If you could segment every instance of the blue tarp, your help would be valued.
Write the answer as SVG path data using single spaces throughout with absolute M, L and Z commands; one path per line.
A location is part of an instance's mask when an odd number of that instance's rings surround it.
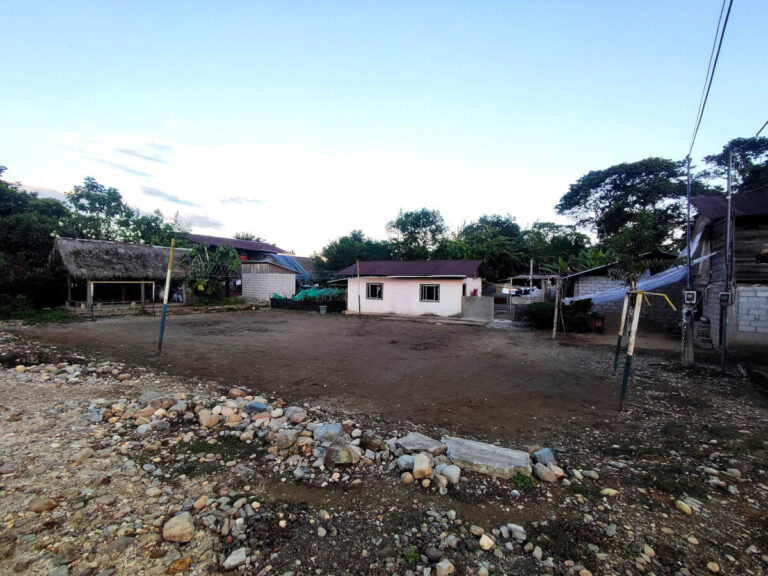
M 283 254 L 268 254 L 261 259 L 260 262 L 270 262 L 292 271 L 296 273 L 297 280 L 300 282 L 308 282 L 312 280 L 311 276 L 292 256 Z

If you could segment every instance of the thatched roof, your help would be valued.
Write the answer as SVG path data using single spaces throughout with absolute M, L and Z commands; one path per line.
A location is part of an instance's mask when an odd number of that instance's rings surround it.
M 72 277 L 93 280 L 152 280 L 165 278 L 167 269 L 170 249 L 166 247 L 105 241 L 64 238 L 56 238 L 49 261 L 51 265 L 65 269 Z M 189 251 L 185 249 L 175 248 L 172 275 L 176 278 L 184 277 L 186 273 L 182 263 L 183 256 Z

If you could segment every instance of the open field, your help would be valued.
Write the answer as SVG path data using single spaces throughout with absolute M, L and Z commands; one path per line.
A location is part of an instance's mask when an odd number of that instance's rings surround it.
M 170 318 L 163 355 L 156 356 L 157 318 L 125 318 L 64 325 L 17 327 L 0 335 L 1 434 L 0 439 L 0 573 L 66 576 L 192 574 L 398 574 L 402 576 L 458 574 L 655 575 L 768 574 L 768 396 L 735 370 L 724 374 L 704 365 L 686 371 L 676 364 L 675 343 L 657 334 L 641 337 L 628 406 L 616 411 L 618 380 L 610 371 L 612 336 L 571 336 L 554 343 L 545 334 L 450 324 L 258 311 Z M 446 485 L 437 471 L 421 482 L 404 483 L 396 440 L 415 430 L 439 439 L 445 432 L 523 450 L 542 445 L 552 449 L 565 476 L 553 483 L 529 477 L 497 478 L 462 469 L 460 481 Z M 347 439 L 358 438 L 365 454 L 353 463 L 333 462 L 315 432 L 329 422 L 341 423 Z M 263 413 L 246 413 L 246 402 L 264 403 Z M 186 522 L 177 534 L 168 527 L 174 517 Z

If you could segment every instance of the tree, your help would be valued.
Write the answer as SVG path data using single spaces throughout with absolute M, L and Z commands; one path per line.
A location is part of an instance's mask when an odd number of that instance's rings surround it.
M 663 244 L 668 244 L 685 219 L 684 200 L 686 193 L 686 177 L 683 163 L 661 158 L 649 158 L 636 162 L 619 164 L 603 170 L 591 171 L 572 184 L 556 207 L 558 213 L 575 219 L 578 225 L 594 230 L 601 241 L 620 232 L 625 225 L 635 222 L 638 214 L 649 214 L 651 218 L 644 218 L 645 223 L 657 229 Z M 708 193 L 708 187 L 697 179 L 692 184 L 692 194 Z
M 359 230 L 353 230 L 350 234 L 332 241 L 321 250 L 322 257 L 316 259 L 320 269 L 335 272 L 344 268 L 358 261 L 385 260 L 392 258 L 392 250 L 388 242 L 369 239 Z
M 403 260 L 420 259 L 427 259 L 445 237 L 447 230 L 444 220 L 439 211 L 422 208 L 421 210 L 405 212 L 401 210 L 395 220 L 389 222 L 386 228 L 391 237 L 390 240 L 396 257 Z
M 191 263 L 185 281 L 188 287 L 197 295 L 212 299 L 221 299 L 224 295 L 224 283 L 237 274 L 240 264 L 240 260 L 237 252 L 232 246 L 222 245 L 210 250 L 205 245 L 197 244 L 192 247 L 189 256 Z
M 756 190 L 764 190 L 768 185 L 768 138 L 764 137 L 737 138 L 730 141 L 724 146 L 722 152 L 704 157 L 704 162 L 710 167 L 700 175 L 708 180 L 723 179 L 727 177 L 729 150 L 733 150 L 732 169 L 732 187 L 735 192 L 746 192 Z
M 590 240 L 585 234 L 578 232 L 575 226 L 561 225 L 550 222 L 535 222 L 530 229 L 523 232 L 524 253 L 526 260 L 532 259 L 539 269 L 545 269 L 563 268 L 562 262 L 566 262 L 565 267 L 570 267 L 578 254 L 590 246 Z
M 126 239 L 134 242 L 162 246 L 169 246 L 172 238 L 176 239 L 175 246 L 184 247 L 190 245 L 184 235 L 188 230 L 186 226 L 176 214 L 171 222 L 166 221 L 159 209 L 150 214 L 138 214 L 130 224 L 130 228 L 126 232 Z
M 75 229 L 77 237 L 90 239 L 105 240 L 128 240 L 132 236 L 130 229 L 133 221 L 137 215 L 137 211 L 124 203 L 121 195 L 117 189 L 103 186 L 91 177 L 86 177 L 82 186 L 74 186 L 73 190 L 65 195 L 66 202 L 70 205 L 73 211 L 68 222 L 62 225 Z
M 256 242 L 264 242 L 265 240 L 261 237 L 255 235 L 255 234 L 248 232 L 238 232 L 234 234 L 234 238 L 240 240 Z
M 512 275 L 516 267 L 521 261 L 523 250 L 520 227 L 510 215 L 503 217 L 499 215 L 483 215 L 476 221 L 461 227 L 456 234 L 444 237 L 432 255 L 439 259 L 481 259 L 480 273 L 483 278 L 494 280 L 503 280 Z

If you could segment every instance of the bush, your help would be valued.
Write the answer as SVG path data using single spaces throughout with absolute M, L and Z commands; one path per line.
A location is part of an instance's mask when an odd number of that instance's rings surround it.
M 537 329 L 551 329 L 553 324 L 555 305 L 551 302 L 537 302 L 527 305 L 525 313 L 526 319 Z

